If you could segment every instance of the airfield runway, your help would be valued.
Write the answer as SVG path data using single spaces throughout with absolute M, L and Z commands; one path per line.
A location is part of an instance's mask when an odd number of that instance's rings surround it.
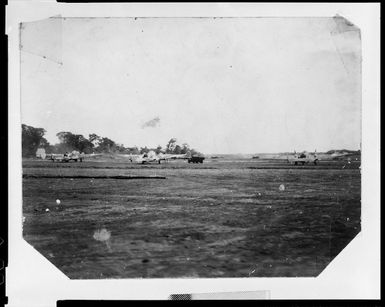
M 317 276 L 330 262 L 360 231 L 361 201 L 361 179 L 359 162 L 336 161 L 322 162 L 318 165 L 293 166 L 283 161 L 241 159 L 235 160 L 207 160 L 202 164 L 189 164 L 185 161 L 174 161 L 162 164 L 141 165 L 119 161 L 87 161 L 80 163 L 54 163 L 49 161 L 23 160 L 23 235 L 26 240 L 69 277 L 75 279 L 131 278 L 224 277 L 267 277 Z

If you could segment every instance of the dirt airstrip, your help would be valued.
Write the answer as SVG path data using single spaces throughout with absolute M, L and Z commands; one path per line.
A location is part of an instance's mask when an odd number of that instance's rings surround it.
M 317 276 L 330 262 L 360 231 L 361 201 L 361 177 L 358 162 L 336 161 L 322 162 L 318 165 L 293 166 L 283 161 L 269 161 L 245 159 L 233 160 L 207 160 L 202 164 L 189 164 L 185 161 L 175 161 L 163 164 L 141 165 L 119 161 L 87 161 L 80 163 L 57 163 L 33 160 L 23 161 L 23 238 L 69 277 L 75 279 L 131 278 L 224 277 L 250 277 Z

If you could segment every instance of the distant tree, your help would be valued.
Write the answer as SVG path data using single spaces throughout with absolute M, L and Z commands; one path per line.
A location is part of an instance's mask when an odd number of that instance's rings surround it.
M 94 144 L 91 142 L 86 138 L 82 135 L 78 135 L 78 147 L 80 152 L 83 152 L 87 154 L 93 152 Z
M 180 145 L 176 145 L 173 151 L 174 154 L 181 154 L 182 152 L 182 147 Z
M 146 145 L 143 149 L 143 146 L 140 150 L 140 154 L 148 153 L 150 151 L 147 147 Z
M 191 149 L 190 152 L 192 156 L 203 156 L 203 154 L 194 149 Z
M 177 142 L 176 138 L 171 138 L 166 146 L 166 153 L 172 153 L 170 154 L 174 153 L 174 151 L 176 144 L 176 140 Z
M 187 143 L 183 143 L 182 146 L 178 144 L 177 143 L 177 139 L 175 138 L 171 138 L 166 146 L 166 153 L 173 154 L 185 154 L 190 153 L 193 155 L 202 155 L 202 154 L 195 150 L 191 148 L 190 147 Z
M 96 134 L 92 133 L 94 134 L 89 134 L 89 136 L 88 140 L 93 144 L 95 148 L 100 145 L 98 144 L 101 142 L 102 138 Z
M 123 144 L 116 144 L 115 149 L 116 152 L 121 153 L 126 153 L 127 151 L 127 150 L 124 146 Z
M 70 132 L 61 132 L 57 133 L 57 135 L 61 144 L 62 144 L 61 149 L 65 150 L 66 151 L 70 151 L 75 150 L 86 153 L 91 153 L 93 150 L 94 146 L 92 142 L 84 137 L 83 135 L 78 134 L 74 134 Z
M 80 134 L 74 134 L 65 130 L 56 134 L 59 139 L 59 144 L 50 145 L 44 137 L 45 130 L 41 128 L 34 128 L 29 126 L 23 125 L 23 155 L 35 155 L 37 149 L 39 145 L 52 153 L 61 153 L 75 150 L 86 153 L 96 152 L 101 153 L 114 153 L 143 154 L 153 150 L 157 154 L 164 152 L 171 154 L 185 154 L 200 155 L 202 154 L 193 149 L 186 143 L 179 145 L 176 138 L 171 138 L 164 149 L 159 145 L 155 148 L 148 148 L 147 146 L 139 148 L 135 146 L 133 147 L 126 147 L 122 144 L 118 144 L 106 137 L 102 137 L 94 133 L 88 135 L 88 139 Z M 31 135 L 35 136 L 33 143 Z
M 138 147 L 128 147 L 127 150 L 129 154 L 140 154 L 140 149 L 139 151 Z
M 50 145 L 48 141 L 44 138 L 45 130 L 46 129 L 41 128 L 37 128 L 23 124 L 22 125 L 22 156 L 25 157 L 32 157 L 36 155 L 36 152 L 39 147 L 44 147 L 42 148 L 48 149 Z
M 46 149 L 46 150 L 49 149 L 50 145 L 51 146 L 49 142 L 43 137 L 44 138 L 41 138 L 39 147 Z
M 97 148 L 99 152 L 109 153 L 114 152 L 115 152 L 116 148 L 116 143 L 110 139 L 106 137 L 102 137 L 100 141 L 99 145 Z
M 183 145 L 182 143 L 181 154 L 185 154 L 190 151 L 190 148 L 188 144 L 186 143 L 184 143 Z
M 58 138 L 60 143 L 58 147 L 59 149 L 67 151 L 78 150 L 77 145 L 76 136 L 72 133 L 63 131 L 56 134 L 56 135 Z
M 60 144 L 54 144 L 56 145 L 51 145 L 46 149 L 46 153 L 60 153 L 59 148 L 58 148 Z
M 162 148 L 159 144 L 155 150 L 154 150 L 156 154 L 158 154 L 162 152 Z

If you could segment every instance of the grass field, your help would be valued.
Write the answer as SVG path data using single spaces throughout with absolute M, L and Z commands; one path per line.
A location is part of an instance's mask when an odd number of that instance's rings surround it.
M 317 276 L 328 264 L 360 231 L 361 200 L 361 181 L 359 162 L 334 161 L 322 162 L 318 165 L 293 166 L 282 161 L 248 160 L 208 160 L 201 164 L 189 164 L 183 161 L 175 161 L 165 164 L 141 165 L 115 161 L 88 161 L 81 163 L 54 163 L 47 161 L 27 160 L 23 162 L 23 232 L 24 238 L 69 277 L 75 279 L 193 277 L 246 277 Z M 121 176 L 121 179 L 105 178 L 109 176 Z M 154 180 L 154 176 L 166 178 Z

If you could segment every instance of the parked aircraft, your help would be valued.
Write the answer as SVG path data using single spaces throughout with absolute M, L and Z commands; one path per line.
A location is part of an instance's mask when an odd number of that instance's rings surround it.
M 161 161 L 175 160 L 178 159 L 188 159 L 191 155 L 189 152 L 185 154 L 168 154 L 162 153 L 156 154 L 154 150 L 153 152 L 152 150 L 147 153 L 146 153 L 139 155 L 127 155 L 129 158 L 131 162 L 142 163 L 140 164 L 151 163 L 161 163 Z
M 312 163 L 317 164 L 321 161 L 326 161 L 343 160 L 352 161 L 354 158 L 354 161 L 360 160 L 360 151 L 352 151 L 340 150 L 342 151 L 337 151 L 325 153 L 317 153 L 315 150 L 313 154 L 305 151 L 297 154 L 295 150 L 293 155 L 287 155 L 287 162 L 292 163 L 296 165 L 301 164 L 303 165 L 308 163 Z
M 296 153 L 296 151 L 295 150 L 293 156 L 287 157 L 288 164 L 289 163 L 293 163 L 296 165 L 300 164 L 305 165 L 303 164 L 314 163 L 316 166 L 319 161 L 319 159 L 316 153 L 316 150 L 314 153 L 310 153 L 306 151 L 304 151 L 301 153 Z
M 46 156 L 50 157 L 48 158 L 54 162 L 68 162 L 72 161 L 77 162 L 83 162 L 84 159 L 88 157 L 92 157 L 102 155 L 100 154 L 90 154 L 78 153 L 80 152 L 75 150 L 69 153 L 67 152 L 63 154 L 51 154 Z

